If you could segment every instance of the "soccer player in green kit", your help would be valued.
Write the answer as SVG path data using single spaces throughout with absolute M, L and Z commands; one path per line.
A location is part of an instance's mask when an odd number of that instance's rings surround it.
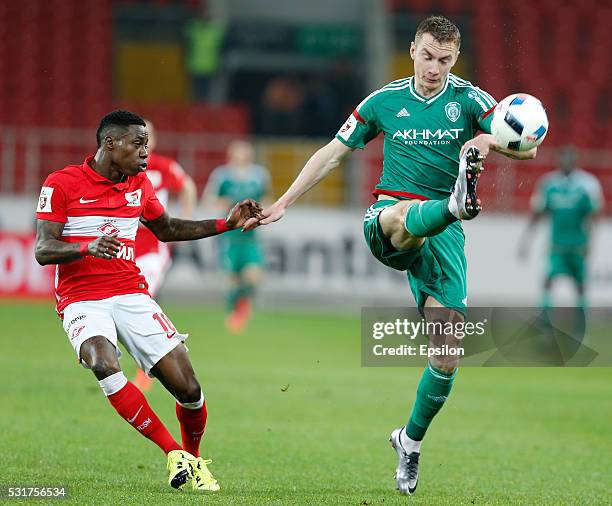
M 551 290 L 553 281 L 560 275 L 567 275 L 574 281 L 577 294 L 577 306 L 586 310 L 585 282 L 586 262 L 593 218 L 601 210 L 603 203 L 603 194 L 601 186 L 596 177 L 577 168 L 577 154 L 574 148 L 567 146 L 559 151 L 558 160 L 559 169 L 544 176 L 537 186 L 532 198 L 532 216 L 520 242 L 519 256 L 523 258 L 527 256 L 529 242 L 533 236 L 535 225 L 546 216 L 550 217 L 551 232 L 549 242 L 549 268 L 544 280 L 544 287 L 541 305 L 545 311 L 552 307 Z
M 264 256 L 255 231 L 242 232 L 238 230 L 228 232 L 226 237 L 218 240 L 220 265 L 230 274 L 231 284 L 227 294 L 227 303 L 228 315 L 226 319 L 226 326 L 231 333 L 239 333 L 244 330 L 251 312 L 251 303 L 257 286 L 261 281 L 263 274 Z M 243 195 L 251 195 L 260 200 L 265 198 L 270 192 L 271 183 L 269 174 L 265 167 L 253 163 L 254 153 L 252 144 L 243 140 L 237 140 L 230 143 L 227 150 L 227 163 L 215 169 L 211 174 L 204 195 L 204 203 L 220 208 L 225 214 L 235 203 L 243 200 Z
M 375 257 L 384 264 L 406 273 L 418 306 L 428 321 L 462 322 L 466 311 L 466 261 L 461 220 L 474 218 L 481 209 L 476 193 L 476 184 L 483 160 L 491 149 L 517 159 L 535 158 L 536 150 L 516 152 L 499 148 L 489 131 L 495 101 L 489 94 L 450 73 L 459 53 L 460 35 L 456 26 L 444 17 L 432 16 L 419 23 L 410 51 L 414 64 L 414 76 L 395 81 L 372 93 L 360 103 L 333 140 L 313 155 L 288 190 L 274 204 L 263 211 L 261 220 L 248 220 L 245 229 L 277 221 L 298 198 L 321 180 L 353 150 L 364 146 L 382 132 L 384 136 L 384 164 L 381 179 L 373 192 L 378 199 L 366 212 L 364 226 L 366 241 Z M 399 459 L 396 475 L 397 488 L 406 495 L 416 491 L 421 443 L 428 427 L 450 393 L 458 364 L 457 357 L 440 355 L 431 358 L 420 381 L 411 416 L 406 426 L 393 431 L 390 439 Z M 441 336 L 429 335 L 429 346 L 436 346 Z M 487 133 L 474 137 L 479 130 Z

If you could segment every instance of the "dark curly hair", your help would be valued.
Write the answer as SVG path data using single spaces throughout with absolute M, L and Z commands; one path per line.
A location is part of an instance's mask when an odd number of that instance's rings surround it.
M 130 125 L 135 125 L 146 126 L 145 120 L 143 118 L 136 114 L 126 110 L 114 110 L 104 116 L 101 120 L 98 128 L 96 134 L 98 148 L 102 145 L 102 140 L 110 128 L 117 127 L 127 130 Z

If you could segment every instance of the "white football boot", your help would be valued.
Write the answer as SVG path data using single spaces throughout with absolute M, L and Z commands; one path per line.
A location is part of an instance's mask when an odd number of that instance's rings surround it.
M 391 445 L 398 455 L 398 464 L 395 475 L 397 487 L 401 494 L 409 495 L 413 494 L 416 490 L 418 484 L 419 466 L 419 461 L 420 453 L 415 451 L 408 453 L 401 444 L 400 433 L 406 428 L 403 427 L 393 430 L 389 439 Z
M 458 176 L 452 193 L 449 200 L 449 211 L 457 218 L 461 220 L 469 220 L 475 218 L 481 210 L 481 202 L 476 193 L 476 189 L 479 176 L 483 169 L 483 162 L 484 158 L 476 146 L 469 146 L 461 158 L 459 166 Z

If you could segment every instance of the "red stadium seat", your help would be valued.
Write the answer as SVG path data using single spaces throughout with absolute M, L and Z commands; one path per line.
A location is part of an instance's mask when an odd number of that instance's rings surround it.
M 431 12 L 432 8 L 432 0 L 391 0 L 392 9 L 395 11 L 405 11 L 422 14 Z
M 542 0 L 530 6 L 533 15 L 522 15 L 521 10 L 525 4 L 522 0 L 508 0 L 502 4 L 498 2 L 474 2 L 473 34 L 479 83 L 486 83 L 488 91 L 497 96 L 504 96 L 503 87 L 516 86 L 539 97 L 547 108 L 552 127 L 546 145 L 573 141 L 582 146 L 601 146 L 609 136 L 595 136 L 588 127 L 589 122 L 602 121 L 612 130 L 612 120 L 601 98 L 601 90 L 611 88 L 612 66 L 605 63 L 609 60 L 612 43 L 612 10 L 593 0 L 576 1 Z M 496 61 L 508 62 L 502 71 Z M 499 24 L 502 19 L 508 20 L 501 30 Z M 587 44 L 586 49 L 581 49 L 581 43 Z M 485 40 L 487 44 L 479 44 L 479 40 Z
M 438 6 L 441 12 L 445 15 L 450 17 L 457 16 L 463 13 L 466 9 L 466 0 L 439 0 Z

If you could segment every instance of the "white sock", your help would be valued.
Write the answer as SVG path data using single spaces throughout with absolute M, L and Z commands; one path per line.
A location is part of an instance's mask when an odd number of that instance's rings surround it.
M 183 407 L 187 409 L 193 409 L 191 410 L 199 409 L 203 406 L 204 402 L 204 395 L 202 390 L 201 393 L 200 400 L 192 403 L 181 403 L 177 401 L 178 404 Z
M 454 195 L 455 194 L 451 194 L 449 199 L 448 208 L 448 209 L 453 216 L 458 219 L 461 219 L 461 217 L 457 201 Z
M 413 452 L 420 453 L 420 449 L 422 441 L 415 441 L 408 437 L 404 427 L 400 432 L 400 437 L 399 435 L 400 443 L 405 451 L 409 454 Z
M 465 197 L 464 179 L 464 174 L 467 168 L 467 163 L 465 155 L 461 157 L 459 167 L 458 176 L 450 196 L 448 207 L 451 214 L 460 220 L 462 219 L 460 206 L 461 208 L 460 200 Z
M 128 381 L 123 372 L 119 371 L 99 381 L 100 386 L 107 397 L 116 393 L 120 390 L 126 385 Z

